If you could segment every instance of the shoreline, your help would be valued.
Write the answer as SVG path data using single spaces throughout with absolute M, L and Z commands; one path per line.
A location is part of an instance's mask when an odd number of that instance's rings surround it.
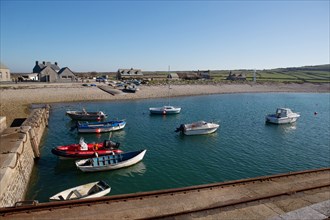
M 1 86 L 0 91 L 1 102 L 0 105 L 0 116 L 6 116 L 6 123 L 8 127 L 15 118 L 25 118 L 30 114 L 30 104 L 46 104 L 72 102 L 105 101 L 131 100 L 148 99 L 163 98 L 168 97 L 170 90 L 170 97 L 183 97 L 201 95 L 226 94 L 239 93 L 278 93 L 282 92 L 287 93 L 291 92 L 300 93 L 330 93 L 330 84 L 319 84 L 305 83 L 301 84 L 291 83 L 229 83 L 207 84 L 180 84 L 182 85 L 171 84 L 171 89 L 169 90 L 167 84 L 159 85 L 144 85 L 140 86 L 140 90 L 135 93 L 124 93 L 112 95 L 96 87 L 83 87 L 81 83 L 67 84 L 17 84 Z M 99 85 L 106 85 L 104 84 L 96 84 Z

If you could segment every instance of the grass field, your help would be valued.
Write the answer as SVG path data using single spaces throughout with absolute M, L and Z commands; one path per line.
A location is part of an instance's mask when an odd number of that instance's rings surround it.
M 306 82 L 315 83 L 330 83 L 330 64 L 326 65 L 312 66 L 289 68 L 284 68 L 268 70 L 256 70 L 256 76 L 257 82 L 286 82 L 291 83 L 289 82 L 302 83 Z M 230 72 L 237 74 L 242 74 L 246 76 L 246 81 L 253 81 L 254 70 L 242 70 L 211 70 L 210 73 L 211 78 L 213 82 L 229 81 L 225 78 L 227 78 Z M 164 72 L 157 72 L 159 73 L 150 74 L 160 79 L 166 77 L 168 73 Z

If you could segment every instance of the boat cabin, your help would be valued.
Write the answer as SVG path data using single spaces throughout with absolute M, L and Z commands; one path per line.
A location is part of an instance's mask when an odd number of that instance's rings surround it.
M 293 112 L 289 109 L 285 108 L 278 108 L 276 111 L 276 117 L 278 118 L 289 117 L 287 116 Z

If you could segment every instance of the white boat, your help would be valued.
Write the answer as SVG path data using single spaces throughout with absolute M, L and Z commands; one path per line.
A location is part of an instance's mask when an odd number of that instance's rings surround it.
M 155 107 L 149 108 L 150 114 L 166 115 L 171 114 L 176 114 L 180 113 L 181 109 L 181 107 L 175 107 L 170 105 L 170 91 L 171 87 L 169 84 L 168 89 L 168 104 L 161 107 Z
M 101 180 L 102 181 L 94 182 L 90 183 L 71 188 L 63 191 L 57 194 L 56 194 L 49 198 L 50 201 L 57 201 L 74 200 L 91 198 L 95 198 L 107 195 L 111 191 L 111 187 L 105 182 Z
M 160 114 L 164 115 L 171 114 L 176 114 L 180 113 L 181 109 L 180 107 L 168 106 L 165 106 L 161 107 L 149 108 L 150 113 L 153 114 Z
M 118 169 L 126 167 L 131 166 L 139 162 L 143 159 L 146 152 L 146 150 L 138 150 L 140 151 L 136 151 L 118 154 L 108 155 L 105 156 L 86 159 L 76 161 L 76 165 L 81 171 L 85 172 L 89 172 L 102 171 Z
M 281 124 L 285 124 L 292 123 L 296 122 L 300 115 L 297 113 L 292 112 L 291 109 L 287 108 L 277 108 L 276 113 L 274 114 L 268 114 L 266 117 L 266 123 Z
M 107 114 L 101 111 L 97 112 L 87 112 L 83 107 L 83 110 L 81 111 L 66 111 L 66 115 L 67 115 L 73 120 L 79 120 L 86 121 L 90 120 L 91 121 L 96 121 L 105 120 L 103 119 L 107 118 Z
M 189 124 L 181 124 L 179 128 L 176 129 L 176 133 L 177 132 L 181 131 L 183 134 L 188 135 L 198 135 L 209 134 L 214 132 L 218 129 L 220 125 L 215 123 L 211 123 L 203 121 L 199 121 Z

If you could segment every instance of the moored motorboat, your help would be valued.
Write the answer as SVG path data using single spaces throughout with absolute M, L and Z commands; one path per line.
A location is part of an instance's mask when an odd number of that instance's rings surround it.
M 54 155 L 59 156 L 60 159 L 79 159 L 95 157 L 96 155 L 101 156 L 108 155 L 113 153 L 118 154 L 118 153 L 122 153 L 124 151 L 119 150 L 120 143 L 117 143 L 110 140 L 104 140 L 103 143 L 85 143 L 83 139 L 84 138 L 81 138 L 79 144 L 73 144 L 62 146 L 58 146 L 52 149 L 51 151 Z
M 203 121 L 200 121 L 189 124 L 181 124 L 176 130 L 176 132 L 181 132 L 186 135 L 198 135 L 209 134 L 214 132 L 218 129 L 220 125 L 215 123 L 211 123 Z
M 125 153 L 109 155 L 100 157 L 97 157 L 86 159 L 76 161 L 76 165 L 81 171 L 86 172 L 91 172 L 102 171 L 118 169 L 126 167 L 131 166 L 139 162 L 143 159 L 146 152 L 146 150 L 141 150 L 137 151 L 134 151 Z
M 95 198 L 107 195 L 111 191 L 111 187 L 105 182 L 101 180 L 102 181 L 94 182 L 74 187 L 63 191 L 54 195 L 49 198 L 50 201 L 58 201 L 75 200 L 82 199 Z
M 89 120 L 93 121 L 93 120 L 97 121 L 104 120 L 107 116 L 108 115 L 101 111 L 95 112 L 87 112 L 83 107 L 83 110 L 81 111 L 66 111 L 66 115 L 67 115 L 73 120 L 78 120 L 85 121 L 83 120 L 89 121 Z
M 112 120 L 114 121 L 98 122 L 86 122 L 82 123 L 80 121 L 77 126 L 77 129 L 79 133 L 98 133 L 114 131 L 120 130 L 124 128 L 126 124 L 127 123 L 123 120 Z
M 149 108 L 150 114 L 156 114 L 165 115 L 172 114 L 176 114 L 180 113 L 181 109 L 180 107 L 168 106 L 162 106 L 164 107 L 159 107 Z
M 297 120 L 300 116 L 300 114 L 292 112 L 291 109 L 287 108 L 277 108 L 276 113 L 274 114 L 268 114 L 265 119 L 266 121 L 266 123 L 280 124 L 284 124 L 293 123 L 297 121 Z

